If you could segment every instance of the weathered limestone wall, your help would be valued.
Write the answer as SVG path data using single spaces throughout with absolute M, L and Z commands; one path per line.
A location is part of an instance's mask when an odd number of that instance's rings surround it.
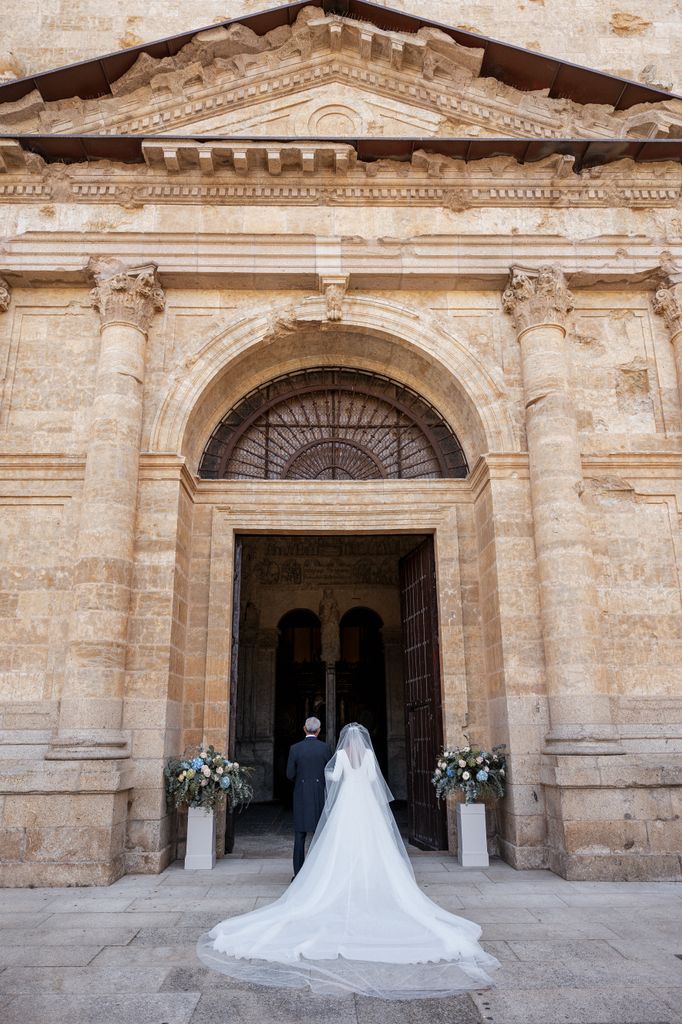
M 682 28 L 674 7 L 666 0 L 608 0 L 602 4 L 588 3 L 568 9 L 565 0 L 509 0 L 502 8 L 492 0 L 462 0 L 453 12 L 451 0 L 429 0 L 418 5 L 414 0 L 377 0 L 389 6 L 566 59 L 653 84 L 680 87 Z M 0 60 L 0 76 L 19 77 L 161 37 L 202 27 L 231 17 L 249 14 L 276 6 L 271 0 L 198 0 L 187 6 L 152 2 L 110 7 L 99 0 L 54 0 L 47 5 L 36 0 L 7 0 Z
M 384 205 L 303 205 L 237 206 L 168 201 L 122 206 L 96 199 L 0 204 L 3 265 L 13 284 L 0 319 L 1 449 L 0 610 L 3 814 L 1 835 L 9 881 L 107 881 L 123 870 L 159 871 L 172 855 L 172 826 L 159 784 L 163 762 L 187 743 L 226 742 L 232 547 L 230 522 L 244 529 L 336 529 L 436 530 L 441 592 L 446 738 L 506 742 L 512 752 L 509 796 L 499 814 L 502 852 L 520 868 L 546 863 L 574 877 L 674 876 L 681 724 L 680 390 L 675 361 L 674 309 L 667 317 L 653 307 L 662 250 L 676 247 L 676 214 L 664 189 L 660 207 L 590 206 L 515 205 L 470 209 Z M 358 492 L 343 493 L 344 505 L 309 508 L 309 492 L 264 493 L 238 488 L 238 517 L 228 485 L 193 480 L 206 438 L 233 402 L 267 378 L 302 366 L 347 363 L 396 376 L 435 404 L 459 434 L 473 472 L 469 482 L 415 484 L 408 508 L 399 489 L 362 505 Z M 550 337 L 562 349 L 562 387 L 573 403 L 576 424 L 568 503 L 584 520 L 594 568 L 590 614 L 598 626 L 603 691 L 623 755 L 548 755 L 547 635 L 538 579 L 536 495 L 529 476 L 530 398 L 522 332 L 502 309 L 502 291 L 513 263 L 533 269 L 552 261 L 571 275 L 573 314 Z M 94 528 L 114 517 L 109 555 L 125 548 L 129 569 L 116 599 L 117 652 L 112 696 L 123 701 L 122 750 L 131 756 L 100 763 L 42 760 L 55 731 L 65 676 L 82 495 L 88 457 Z M 113 346 L 124 383 L 101 390 L 103 335 L 83 270 L 83 248 L 97 256 L 135 257 L 134 266 L 157 261 L 166 305 L 150 314 L 145 344 L 130 322 Z M 98 479 L 90 425 L 94 408 L 103 414 L 97 440 L 117 463 L 125 446 L 125 508 L 101 500 L 116 483 L 111 472 Z M 351 274 L 339 321 L 330 320 L 319 277 L 330 270 Z M 109 614 L 113 591 L 104 586 L 82 596 L 81 611 Z M 610 168 L 584 180 L 608 189 Z M 73 809 L 68 828 L 61 829 L 56 807 Z M 94 652 L 108 673 L 113 663 L 101 644 Z M 485 174 L 507 173 L 507 164 L 490 162 Z M 142 455 L 130 457 L 134 430 Z M 672 171 L 656 168 L 666 188 Z M 97 831 L 82 832 L 90 814 Z

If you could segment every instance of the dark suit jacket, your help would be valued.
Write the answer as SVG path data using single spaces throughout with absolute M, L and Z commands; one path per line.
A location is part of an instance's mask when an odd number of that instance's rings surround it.
M 287 768 L 287 777 L 294 782 L 293 807 L 294 831 L 305 832 L 314 832 L 322 813 L 325 797 L 325 785 L 324 768 L 333 755 L 328 744 L 315 737 L 307 737 L 290 747 Z

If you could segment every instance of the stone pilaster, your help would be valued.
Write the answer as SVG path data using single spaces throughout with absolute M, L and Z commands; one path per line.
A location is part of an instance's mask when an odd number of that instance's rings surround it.
M 669 333 L 674 355 L 680 404 L 682 410 L 682 270 L 676 267 L 668 256 L 663 256 L 661 260 L 661 267 L 658 284 L 652 303 L 654 312 L 663 318 Z
M 146 335 L 153 313 L 163 308 L 164 298 L 153 265 L 131 269 L 102 262 L 92 267 L 95 285 L 91 296 L 101 318 L 101 345 L 90 424 L 82 498 L 74 586 L 74 605 L 58 731 L 47 755 L 53 759 L 118 758 L 129 755 L 129 738 L 121 729 L 121 721 L 139 464 Z
M 546 736 L 546 753 L 581 754 L 621 752 L 612 720 L 600 647 L 600 626 L 595 577 L 589 530 L 581 498 L 583 483 L 576 415 L 571 393 L 570 364 L 566 341 L 566 324 L 573 305 L 562 271 L 549 265 L 531 273 L 512 267 L 509 283 L 503 295 L 503 309 L 512 316 L 520 344 L 534 530 L 539 582 L 551 730 Z

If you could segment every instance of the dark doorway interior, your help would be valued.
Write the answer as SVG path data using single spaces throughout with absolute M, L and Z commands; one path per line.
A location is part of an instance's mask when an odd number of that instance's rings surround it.
M 387 725 L 384 651 L 381 631 L 383 623 L 379 615 L 369 608 L 360 607 L 349 610 L 340 620 L 340 658 L 336 667 L 336 730 L 337 738 L 344 725 L 350 722 L 357 722 L 367 727 L 383 772 L 387 776 Z
M 321 627 L 318 615 L 307 609 L 295 609 L 284 615 L 278 624 L 279 634 L 276 661 L 274 750 L 274 798 L 289 802 L 291 798 L 291 787 L 286 778 L 286 766 L 289 746 L 302 738 L 302 724 L 310 716 L 318 717 L 323 724 L 326 716 L 325 687 L 325 666 L 321 658 Z
M 313 714 L 322 722 L 322 737 L 334 745 L 344 724 L 357 720 L 368 727 L 381 767 L 397 800 L 408 800 L 410 841 L 425 850 L 447 847 L 444 808 L 437 804 L 431 778 L 435 757 L 443 739 L 436 570 L 433 538 L 414 535 L 298 535 L 240 536 L 235 560 L 231 732 L 238 760 L 254 768 L 255 801 L 279 801 L 286 808 L 291 803 L 292 787 L 285 775 L 289 746 L 302 738 L 304 721 Z

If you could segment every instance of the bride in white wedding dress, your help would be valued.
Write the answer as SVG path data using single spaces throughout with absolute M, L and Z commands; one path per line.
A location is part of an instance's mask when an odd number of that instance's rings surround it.
M 500 965 L 478 945 L 481 927 L 442 909 L 420 890 L 389 806 L 393 798 L 381 774 L 366 728 L 354 723 L 343 728 L 336 751 L 325 771 L 327 792 L 324 810 L 303 866 L 282 897 L 263 908 L 222 921 L 198 940 L 197 953 L 205 966 L 242 980 L 279 987 L 310 987 L 314 992 L 326 994 L 358 993 L 387 999 L 408 999 L 444 996 L 492 985 L 489 973 Z

